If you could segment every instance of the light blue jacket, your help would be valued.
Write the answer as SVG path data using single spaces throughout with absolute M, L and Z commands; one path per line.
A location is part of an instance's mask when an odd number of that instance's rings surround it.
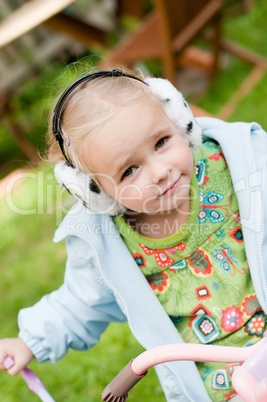
M 67 215 L 56 232 L 54 240 L 56 242 L 66 238 L 68 256 L 64 283 L 57 291 L 43 297 L 35 306 L 20 311 L 19 318 L 20 336 L 31 349 L 39 362 L 48 361 L 55 362 L 66 354 L 69 347 L 79 350 L 86 350 L 98 342 L 101 334 L 111 321 L 120 322 L 127 321 L 134 336 L 146 349 L 165 344 L 184 342 L 161 305 L 121 239 L 111 218 L 91 212 L 80 204 L 76 204 Z M 239 205 L 247 256 L 257 296 L 262 307 L 267 313 L 267 135 L 256 123 L 227 123 L 211 118 L 199 118 L 198 122 L 203 129 L 203 135 L 216 140 L 220 143 L 230 169 Z M 194 363 L 190 362 L 172 362 L 155 367 L 168 402 L 187 401 L 206 402 L 210 400 Z

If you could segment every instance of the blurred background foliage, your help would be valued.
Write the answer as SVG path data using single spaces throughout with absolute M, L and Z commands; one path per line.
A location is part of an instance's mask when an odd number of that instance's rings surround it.
M 57 186 L 53 177 L 52 167 L 45 163 L 36 169 L 26 171 L 24 179 L 18 182 L 5 197 L 0 198 L 0 219 L 1 223 L 0 254 L 1 279 L 0 284 L 0 309 L 1 337 L 17 336 L 17 324 L 16 319 L 18 310 L 31 305 L 38 301 L 42 295 L 50 292 L 57 288 L 63 281 L 66 254 L 64 242 L 53 244 L 53 234 L 72 202 Z M 31 363 L 31 366 L 41 378 L 56 401 L 71 402 L 75 400 L 95 402 L 100 400 L 100 394 L 109 381 L 117 374 L 130 359 L 142 352 L 142 348 L 132 336 L 127 325 L 112 324 L 103 335 L 100 343 L 92 351 L 83 353 L 72 351 L 56 365 Z M 12 113 L 10 118 L 24 126 L 27 137 L 38 149 L 43 156 L 46 142 L 45 137 L 49 111 L 59 88 L 64 86 L 64 82 L 71 81 L 76 73 L 75 68 L 66 69 L 66 64 L 76 61 L 72 59 L 67 62 L 55 61 L 50 63 L 31 79 L 25 80 L 12 94 Z M 224 19 L 223 36 L 267 57 L 266 25 L 267 5 L 266 0 L 255 0 L 255 4 L 249 13 L 229 15 Z M 252 67 L 235 58 L 229 57 L 206 94 L 197 99 L 196 104 L 216 116 L 250 72 Z M 228 119 L 230 121 L 257 121 L 267 130 L 267 72 L 252 91 L 241 101 Z M 2 177 L 17 167 L 32 165 L 25 158 L 9 134 L 7 126 L 3 122 L 0 126 L 0 172 Z M 0 400 L 7 402 L 33 402 L 39 399 L 27 387 L 19 375 L 14 378 L 5 373 L 0 374 Z M 132 390 L 129 400 L 161 402 L 164 397 L 154 371 L 151 369 L 147 378 L 142 381 Z M 89 63 L 91 67 L 104 55 L 98 49 L 85 54 L 83 65 Z M 150 62 L 143 65 L 145 71 L 150 70 L 151 75 L 161 75 L 161 66 L 155 62 Z M 131 29 L 136 22 L 125 20 L 126 30 Z M 194 102 L 194 95 L 188 95 Z
M 31 78 L 26 80 L 14 90 L 11 98 L 12 112 L 9 119 L 20 124 L 25 131 L 27 139 L 43 154 L 46 148 L 45 134 L 47 129 L 48 114 L 54 99 L 59 92 L 59 88 L 64 88 L 71 79 L 66 78 L 72 69 L 67 66 L 76 61 L 73 57 L 68 60 L 63 62 L 58 60 L 51 62 Z M 262 55 L 267 57 L 266 25 L 265 18 L 267 11 L 267 3 L 263 0 L 255 0 L 255 4 L 249 12 L 245 14 L 237 13 L 226 15 L 223 21 L 223 38 L 230 39 L 239 44 Z M 210 113 L 216 116 L 223 106 L 231 97 L 248 75 L 252 67 L 243 61 L 234 57 L 228 56 L 224 58 L 220 72 L 204 96 L 192 99 L 198 105 Z M 267 117 L 265 111 L 266 103 L 266 74 L 258 84 L 240 103 L 229 120 L 258 121 L 263 127 L 267 127 Z M 11 136 L 7 125 L 3 122 L 0 126 L 0 179 L 15 168 L 25 164 L 25 158 Z M 83 59 L 83 69 L 87 62 L 90 68 L 96 66 L 99 60 L 106 55 L 104 50 L 95 48 L 85 53 Z M 161 76 L 161 65 L 155 61 L 149 61 L 139 65 L 145 72 L 155 76 Z M 126 16 L 122 21 L 120 33 L 124 34 L 136 26 L 137 20 Z M 115 34 L 110 36 L 111 43 L 115 43 L 119 38 Z M 147 10 L 150 6 L 149 0 L 146 5 Z M 228 0 L 227 3 L 231 4 L 232 0 Z M 191 99 L 190 92 L 187 97 Z

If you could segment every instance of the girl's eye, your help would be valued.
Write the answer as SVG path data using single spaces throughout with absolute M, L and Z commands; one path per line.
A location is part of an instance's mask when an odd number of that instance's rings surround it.
M 167 137 L 164 137 L 159 140 L 157 142 L 155 146 L 156 149 L 158 149 L 164 146 L 168 139 Z
M 131 176 L 135 171 L 136 169 L 137 168 L 132 166 L 130 167 L 123 173 L 122 178 L 122 179 L 126 177 Z

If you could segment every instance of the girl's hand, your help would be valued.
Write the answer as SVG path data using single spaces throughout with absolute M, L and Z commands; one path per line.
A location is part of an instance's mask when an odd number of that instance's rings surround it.
M 25 343 L 19 338 L 8 338 L 0 340 L 0 370 L 6 370 L 5 366 L 3 364 L 4 359 L 9 356 L 14 360 L 14 364 L 11 368 L 6 371 L 11 375 L 16 375 L 31 362 L 34 357 L 31 351 Z

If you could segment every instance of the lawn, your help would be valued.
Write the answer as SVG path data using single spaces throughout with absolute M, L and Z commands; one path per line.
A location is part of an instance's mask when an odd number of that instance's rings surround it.
M 56 185 L 51 167 L 44 163 L 40 168 L 25 171 L 25 178 L 4 198 L 0 199 L 0 220 L 1 224 L 0 253 L 1 278 L 0 285 L 0 315 L 1 337 L 17 336 L 16 316 L 19 309 L 33 304 L 39 300 L 41 296 L 54 290 L 62 283 L 63 279 L 66 254 L 64 241 L 58 244 L 53 243 L 53 234 L 65 213 L 70 207 L 71 201 Z M 30 366 L 43 381 L 57 402 L 88 401 L 99 401 L 101 392 L 107 384 L 131 358 L 142 352 L 142 348 L 131 335 L 126 325 L 112 324 L 103 335 L 100 344 L 90 351 L 81 353 L 72 351 L 63 359 L 55 365 L 47 363 L 40 365 L 33 361 Z M 51 104 L 52 82 L 62 74 L 62 65 L 56 63 L 44 69 L 45 70 L 37 83 L 24 83 L 21 94 L 15 99 L 17 114 L 14 118 L 23 121 L 32 121 L 28 135 L 40 150 L 44 149 L 47 113 Z M 257 0 L 250 14 L 230 17 L 225 21 L 224 30 L 225 36 L 267 57 L 266 27 L 267 3 L 263 0 Z M 251 67 L 236 59 L 231 59 L 210 88 L 209 92 L 198 104 L 211 113 L 216 115 L 230 98 L 250 71 Z M 267 72 L 249 95 L 244 98 L 229 118 L 228 121 L 258 121 L 266 130 L 267 126 Z M 11 378 L 6 372 L 0 374 L 0 400 L 7 402 L 33 402 L 39 400 L 27 387 L 19 375 Z M 141 381 L 131 392 L 129 400 L 161 402 L 165 400 L 154 371 L 151 369 L 147 378 Z M 8 164 L 11 159 L 21 162 L 22 157 L 10 139 L 4 126 L 0 126 L 0 152 L 6 155 Z

